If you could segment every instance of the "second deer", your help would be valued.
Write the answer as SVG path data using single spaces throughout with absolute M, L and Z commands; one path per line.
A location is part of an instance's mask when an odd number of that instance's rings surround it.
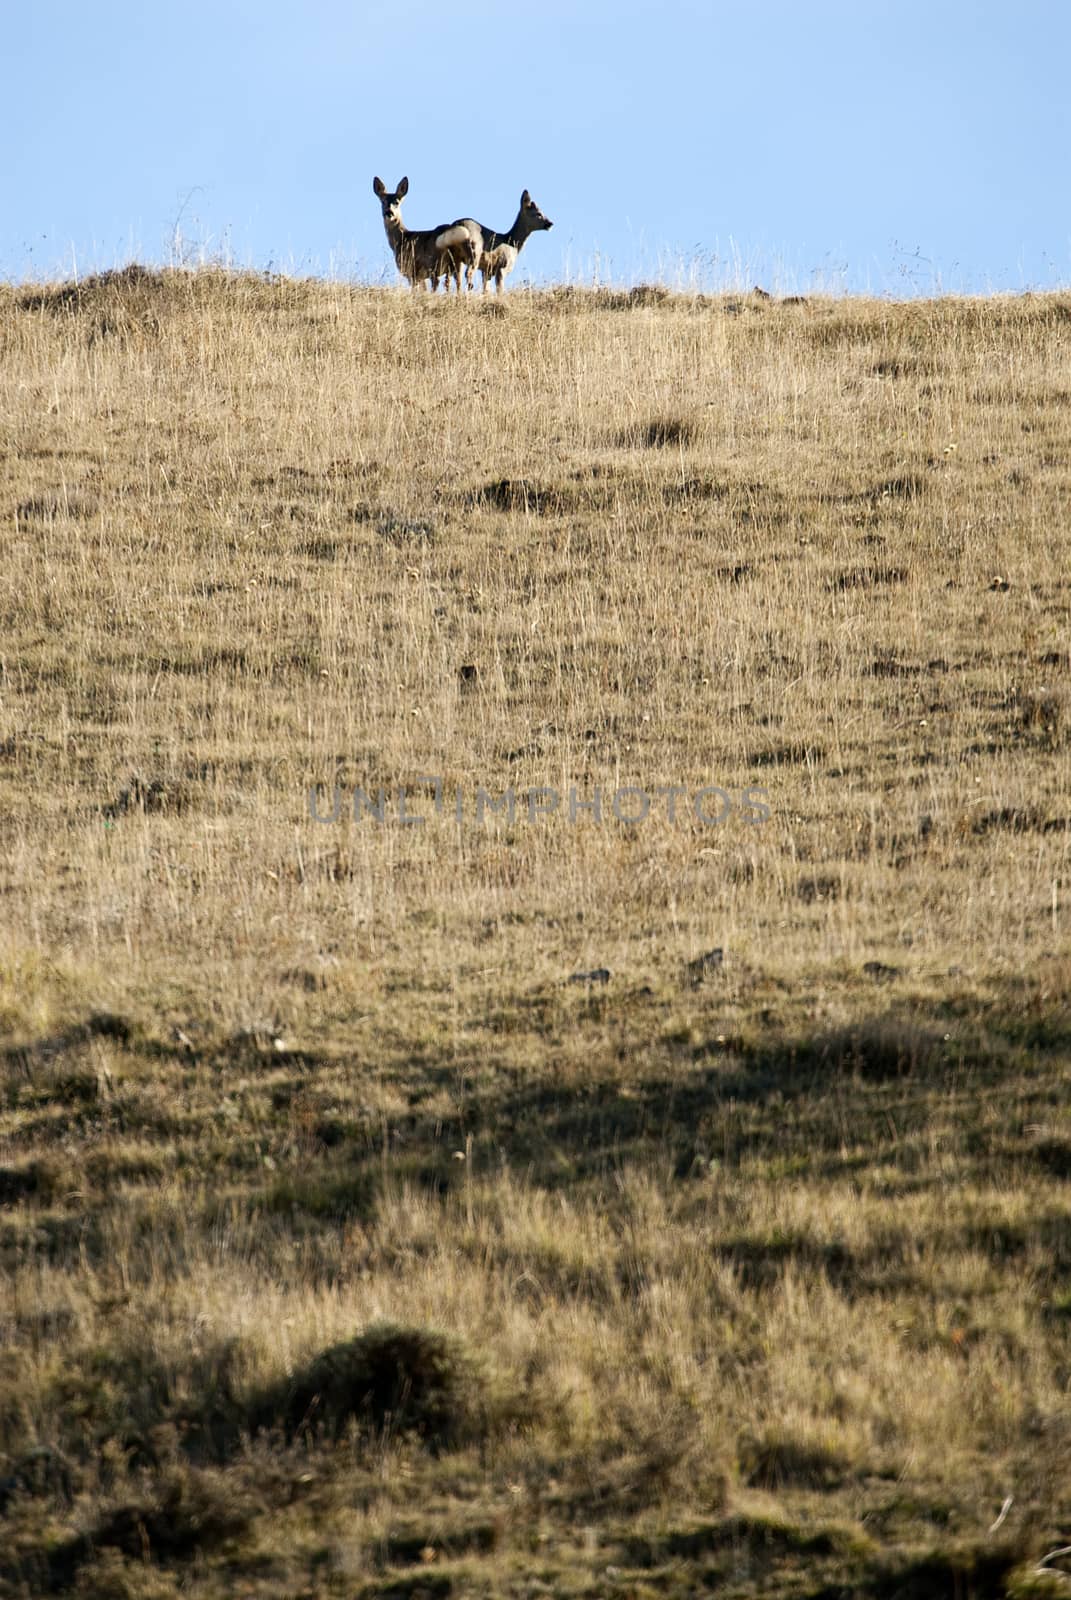
M 490 278 L 494 278 L 496 293 L 501 292 L 503 278 L 514 268 L 521 249 L 529 236 L 536 231 L 550 229 L 553 225 L 531 198 L 527 188 L 522 193 L 518 214 L 511 228 L 504 234 L 477 224 L 472 224 L 481 232 L 482 244 L 478 265 L 482 275 L 482 285 L 485 292 Z M 466 275 L 471 288 L 473 274 L 471 268 Z

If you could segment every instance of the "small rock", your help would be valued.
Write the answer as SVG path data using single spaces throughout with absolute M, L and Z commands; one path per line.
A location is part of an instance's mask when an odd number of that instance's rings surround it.
M 609 982 L 611 975 L 610 969 L 604 968 L 599 968 L 589 971 L 582 971 L 571 974 L 567 981 L 576 984 L 598 984 L 603 985 Z

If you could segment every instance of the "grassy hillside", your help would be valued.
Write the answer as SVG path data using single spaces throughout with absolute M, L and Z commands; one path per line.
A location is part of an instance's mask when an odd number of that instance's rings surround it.
M 462 302 L 308 282 L 132 270 L 73 288 L 0 288 L 0 518 L 0 1593 L 172 1596 L 984 1596 L 1066 1593 L 1036 1563 L 1071 1538 L 1071 902 L 1071 379 L 1071 297 L 896 303 L 561 291 Z

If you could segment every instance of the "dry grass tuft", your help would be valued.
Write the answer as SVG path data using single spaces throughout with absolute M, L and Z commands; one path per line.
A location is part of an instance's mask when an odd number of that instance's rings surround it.
M 372 1326 L 353 1339 L 322 1351 L 308 1367 L 290 1377 L 277 1393 L 265 1395 L 254 1406 L 249 1418 L 255 1427 L 281 1426 L 289 1437 L 301 1432 L 314 1436 L 323 1430 L 337 1439 L 348 1424 L 396 1433 L 414 1432 L 431 1447 L 440 1449 L 472 1438 L 484 1411 L 478 1376 L 470 1358 L 453 1341 L 435 1331 L 382 1324 Z

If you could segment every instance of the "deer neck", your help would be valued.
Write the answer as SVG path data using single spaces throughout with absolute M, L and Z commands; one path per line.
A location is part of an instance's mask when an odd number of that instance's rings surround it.
M 387 236 L 392 249 L 396 252 L 408 237 L 409 231 L 401 220 L 385 216 L 384 223 Z
M 526 221 L 525 214 L 523 208 L 518 213 L 514 223 L 506 236 L 506 241 L 519 251 L 533 230 L 532 226 Z

